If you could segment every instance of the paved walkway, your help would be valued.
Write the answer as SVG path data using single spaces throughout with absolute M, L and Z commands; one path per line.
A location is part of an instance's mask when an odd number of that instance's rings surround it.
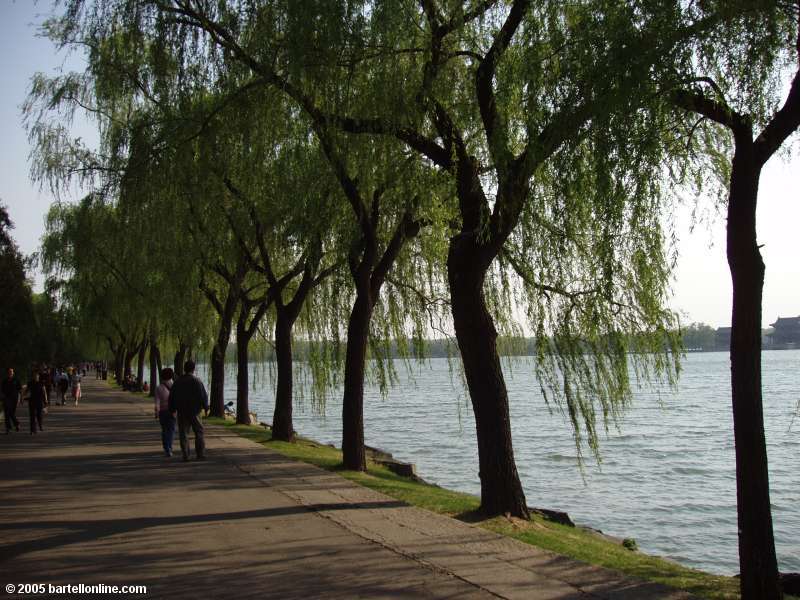
M 614 573 L 557 556 L 454 520 L 411 507 L 313 466 L 295 462 L 217 427 L 207 427 L 208 461 L 186 463 L 161 456 L 158 428 L 149 403 L 87 378 L 80 406 L 51 407 L 42 434 L 27 434 L 27 410 L 20 410 L 22 432 L 0 437 L 0 556 L 0 583 L 147 585 L 149 598 L 459 598 L 590 599 L 689 598 L 659 586 L 625 579 Z

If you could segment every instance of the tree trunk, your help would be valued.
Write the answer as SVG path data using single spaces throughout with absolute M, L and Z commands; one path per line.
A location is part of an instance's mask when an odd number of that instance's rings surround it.
M 174 359 L 174 370 L 176 377 L 183 374 L 183 366 L 186 359 L 186 352 L 187 348 L 185 343 L 180 339 L 178 349 L 175 354 Z
M 159 358 L 160 354 L 155 335 L 152 335 L 150 341 L 149 363 L 150 369 L 150 380 L 149 387 L 150 385 L 149 396 L 151 397 L 155 397 L 155 392 L 160 380 L 160 373 L 161 369 L 159 363 Z
M 137 358 L 137 385 L 140 390 L 143 388 L 144 378 L 144 373 L 145 359 L 147 348 L 147 343 L 143 341 L 140 346 L 138 351 Z
M 348 324 L 344 382 L 343 407 L 343 434 L 342 442 L 343 462 L 345 469 L 366 471 L 366 461 L 364 443 L 363 395 L 366 355 L 370 322 L 374 306 L 367 287 L 359 286 Z
M 451 239 L 447 266 L 454 324 L 475 417 L 479 459 L 479 475 L 481 483 L 481 511 L 487 515 L 509 514 L 522 518 L 530 518 L 514 459 L 507 392 L 496 346 L 497 334 L 492 317 L 486 306 L 483 287 L 487 271 L 494 256 L 476 246 L 475 235 L 463 233 Z
M 741 594 L 743 600 L 776 600 L 782 598 L 774 542 L 770 500 L 767 451 L 764 431 L 761 383 L 761 331 L 764 266 L 756 238 L 756 208 L 760 169 L 754 158 L 752 140 L 737 137 L 733 161 L 728 210 L 727 253 L 733 287 L 731 350 L 732 405 L 735 441 Z
M 276 440 L 293 441 L 294 433 L 292 416 L 293 404 L 292 332 L 293 323 L 285 308 L 277 311 L 275 330 L 275 349 L 277 364 L 277 385 L 273 421 L 272 438 Z
M 211 356 L 210 407 L 210 412 L 211 416 L 220 417 L 224 416 L 224 381 L 225 377 L 224 368 L 224 360 L 227 347 L 227 341 L 222 348 L 218 342 L 213 346 Z
M 250 425 L 249 412 L 249 372 L 248 368 L 249 356 L 249 345 L 250 337 L 247 332 L 246 322 L 247 318 L 247 312 L 243 310 L 237 323 L 237 338 L 236 342 L 237 352 L 237 385 L 236 408 L 236 423 Z
M 114 359 L 114 375 L 117 385 L 121 387 L 124 376 L 123 370 L 124 368 L 124 358 L 126 354 L 125 346 L 121 344 L 118 350 L 115 354 Z
M 366 460 L 364 444 L 363 393 L 369 329 L 374 307 L 385 279 L 407 240 L 417 235 L 421 224 L 413 220 L 411 213 L 406 212 L 398 223 L 390 241 L 377 263 L 376 233 L 373 222 L 371 232 L 365 232 L 364 248 L 360 264 L 351 264 L 351 271 L 356 290 L 356 298 L 349 318 L 346 349 L 343 404 L 343 428 L 342 441 L 343 463 L 346 469 L 366 471 Z
M 210 405 L 210 412 L 212 416 L 220 417 L 224 417 L 224 391 L 225 369 L 225 357 L 231 330 L 231 319 L 223 316 L 220 320 L 220 327 L 215 345 L 212 350 L 211 357 Z
M 128 376 L 132 375 L 132 362 L 134 357 L 136 356 L 137 350 L 136 348 L 126 352 L 124 359 L 124 369 L 123 378 L 127 378 Z

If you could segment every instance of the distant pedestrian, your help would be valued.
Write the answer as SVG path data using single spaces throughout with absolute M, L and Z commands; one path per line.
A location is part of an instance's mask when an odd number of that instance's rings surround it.
M 74 405 L 77 406 L 81 397 L 81 375 L 79 369 L 73 369 L 69 379 L 70 387 L 71 391 L 71 395 L 74 401 Z
M 203 427 L 200 417 L 201 410 L 208 411 L 209 406 L 207 393 L 203 384 L 198 378 L 194 376 L 195 363 L 189 359 L 184 366 L 184 373 L 173 384 L 169 398 L 169 411 L 177 413 L 177 418 L 180 444 L 184 461 L 189 460 L 189 451 L 187 437 L 187 433 L 190 427 L 194 431 L 195 439 L 195 451 L 198 460 L 205 460 L 204 448 Z
M 38 424 L 38 431 L 43 431 L 43 414 L 48 402 L 46 387 L 41 380 L 38 372 L 34 371 L 31 378 L 26 387 L 26 392 L 29 409 L 30 423 L 30 434 L 36 434 Z
M 69 388 L 69 379 L 67 373 L 63 369 L 59 369 L 56 383 L 59 401 L 58 404 L 65 405 L 66 394 Z
M 16 416 L 16 410 L 20 402 L 21 385 L 15 375 L 15 371 L 12 367 L 7 370 L 7 377 L 3 380 L 1 389 L 2 397 L 3 409 L 5 416 L 5 430 L 6 434 L 10 433 L 13 424 L 16 431 L 19 431 L 19 422 Z
M 161 426 L 162 440 L 162 445 L 166 456 L 172 456 L 172 447 L 174 436 L 176 421 L 176 416 L 175 412 L 170 410 L 169 405 L 170 392 L 173 385 L 174 371 L 170 368 L 166 368 L 161 370 L 160 377 L 161 382 L 155 391 L 155 399 L 154 403 L 155 417 L 159 422 Z
M 44 386 L 49 398 L 51 390 L 52 385 L 52 381 L 50 375 L 50 370 L 45 364 L 40 371 L 40 380 Z

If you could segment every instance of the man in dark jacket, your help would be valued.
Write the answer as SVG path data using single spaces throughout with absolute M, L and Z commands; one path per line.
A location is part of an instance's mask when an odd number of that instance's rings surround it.
M 20 400 L 21 385 L 16 376 L 13 368 L 8 368 L 7 377 L 3 379 L 1 391 L 2 397 L 3 410 L 5 414 L 5 428 L 6 434 L 10 433 L 13 424 L 16 431 L 19 431 L 19 422 L 16 416 L 16 410 Z
M 208 397 L 203 383 L 194 375 L 195 363 L 189 359 L 184 366 L 184 374 L 177 378 L 172 387 L 169 398 L 169 410 L 177 413 L 180 445 L 184 462 L 189 460 L 189 450 L 187 438 L 187 433 L 190 427 L 194 431 L 195 439 L 195 451 L 198 460 L 205 460 L 204 449 L 203 427 L 200 417 L 201 410 L 208 411 L 209 406 Z
M 48 402 L 47 393 L 44 383 L 40 379 L 40 373 L 34 369 L 31 381 L 27 383 L 26 390 L 28 397 L 30 424 L 30 433 L 35 434 L 38 426 L 39 431 L 43 430 L 42 424 L 44 409 Z

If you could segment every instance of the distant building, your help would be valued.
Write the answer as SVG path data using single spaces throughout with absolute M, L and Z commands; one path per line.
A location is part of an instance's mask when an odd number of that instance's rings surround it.
M 762 344 L 762 349 L 773 349 L 773 340 L 772 336 L 774 331 L 771 327 L 766 329 L 762 329 L 762 334 L 761 338 Z
M 731 327 L 720 327 L 716 329 L 715 338 L 715 346 L 718 351 L 726 350 L 730 350 L 731 334 Z
M 789 348 L 800 347 L 800 316 L 796 317 L 778 318 L 775 323 L 770 324 L 774 329 L 771 335 L 772 339 L 772 346 L 775 348 Z

